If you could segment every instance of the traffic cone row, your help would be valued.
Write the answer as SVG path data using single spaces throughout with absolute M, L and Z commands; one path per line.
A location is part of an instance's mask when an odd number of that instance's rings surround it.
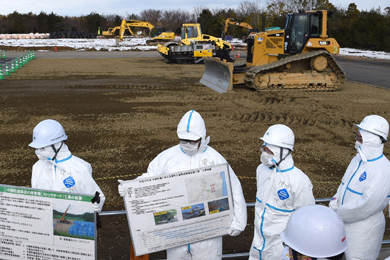
M 35 59 L 35 52 L 33 51 L 28 51 L 28 53 L 18 58 L 16 58 L 10 62 L 10 66 L 7 61 L 5 67 L 5 71 L 3 74 L 3 66 L 0 65 L 0 80 L 2 80 L 6 78 L 4 77 L 11 76 L 11 73 L 16 73 L 16 72 L 19 68 L 23 67 L 30 61 L 34 59 Z M 1 57 L 5 58 L 5 51 L 1 51 L 0 55 L 0 59 Z

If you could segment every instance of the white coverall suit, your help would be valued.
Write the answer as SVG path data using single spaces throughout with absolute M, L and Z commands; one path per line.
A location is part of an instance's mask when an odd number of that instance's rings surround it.
M 284 248 L 282 244 L 283 242 L 280 235 L 286 227 L 289 217 L 294 211 L 303 206 L 316 203 L 312 191 L 312 185 L 309 178 L 299 169 L 295 166 L 290 153 L 282 162 L 279 166 L 272 169 L 263 164 L 259 165 L 256 171 L 257 181 L 257 188 L 255 210 L 255 219 L 254 236 L 250 251 L 250 260 L 260 259 L 267 260 L 282 259 L 282 253 Z M 275 158 L 279 158 L 279 153 L 274 149 Z
M 336 211 L 339 216 L 343 219 L 345 225 L 348 247 L 346 251 L 346 258 L 349 260 L 370 260 L 377 259 L 379 254 L 385 228 L 385 220 L 383 210 L 389 203 L 390 179 L 390 162 L 383 154 L 383 144 L 375 148 L 365 149 L 358 149 L 358 153 L 351 161 L 342 179 L 342 182 L 338 188 L 337 192 L 332 199 L 329 206 Z M 371 133 L 360 129 L 365 143 Z
M 105 197 L 103 193 L 92 177 L 92 168 L 90 164 L 83 160 L 71 154 L 66 144 L 64 142 L 54 162 L 50 159 L 55 155 L 50 146 L 44 148 L 44 150 L 40 149 L 41 151 L 39 155 L 40 159 L 33 165 L 31 183 L 32 188 L 74 193 L 79 193 L 94 196 L 97 190 L 100 194 L 100 203 L 99 207 L 101 211 L 105 201 Z
M 141 176 L 141 178 L 161 175 L 209 166 L 213 166 L 226 163 L 227 162 L 224 157 L 211 147 L 207 146 L 209 138 L 205 139 L 206 131 L 204 124 L 195 121 L 202 120 L 200 116 L 189 116 L 188 125 L 190 129 L 194 123 L 197 127 L 202 126 L 201 133 L 202 139 L 200 148 L 194 155 L 190 156 L 183 151 L 179 145 L 174 146 L 160 153 L 149 165 L 146 173 Z M 217 237 L 202 241 L 169 249 L 167 251 L 167 260 L 217 260 L 222 258 L 222 237 Z M 229 229 L 239 231 L 244 231 L 247 223 L 247 214 L 246 203 L 243 194 L 242 188 L 239 180 L 230 166 L 229 167 L 231 185 L 233 198 L 234 216 Z

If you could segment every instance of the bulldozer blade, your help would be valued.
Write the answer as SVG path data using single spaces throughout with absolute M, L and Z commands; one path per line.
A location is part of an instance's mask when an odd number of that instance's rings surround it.
M 200 81 L 200 83 L 220 93 L 225 93 L 233 88 L 233 83 L 232 85 L 233 78 L 233 66 L 234 64 L 230 62 L 222 61 L 218 58 L 205 57 L 204 59 L 205 69 L 204 74 Z

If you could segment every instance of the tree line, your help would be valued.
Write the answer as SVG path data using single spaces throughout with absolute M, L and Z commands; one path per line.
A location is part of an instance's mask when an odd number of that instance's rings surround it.
M 342 47 L 383 51 L 390 51 L 390 7 L 359 11 L 355 3 L 350 3 L 348 8 L 336 7 L 327 0 L 317 0 L 313 6 L 312 0 L 268 0 L 264 8 L 258 0 L 253 1 L 245 0 L 239 4 L 237 9 L 224 9 L 220 8 L 210 9 L 200 6 L 194 7 L 193 11 L 148 9 L 142 11 L 138 14 L 132 14 L 122 17 L 114 14 L 110 15 L 103 15 L 93 12 L 87 15 L 78 17 L 72 16 L 60 16 L 54 13 L 41 12 L 37 14 L 32 13 L 22 14 L 16 11 L 7 15 L 0 15 L 0 33 L 49 33 L 57 31 L 84 31 L 90 33 L 97 33 L 99 29 L 103 31 L 121 24 L 122 19 L 147 21 L 157 27 L 163 27 L 167 31 L 172 31 L 179 35 L 181 23 L 200 23 L 203 33 L 220 37 L 223 29 L 224 23 L 227 18 L 250 24 L 253 28 L 284 27 L 287 14 L 307 10 L 325 9 L 333 13 L 329 20 L 328 33 L 330 37 L 334 37 Z M 227 34 L 240 38 L 248 34 L 248 29 L 241 27 L 229 26 Z

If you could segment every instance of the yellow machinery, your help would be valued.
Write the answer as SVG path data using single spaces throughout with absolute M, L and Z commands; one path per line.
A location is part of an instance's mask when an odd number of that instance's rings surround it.
M 225 39 L 226 33 L 228 29 L 229 25 L 234 25 L 246 28 L 249 30 L 249 34 L 247 35 L 250 35 L 258 33 L 259 31 L 258 29 L 254 29 L 251 25 L 245 22 L 237 22 L 230 18 L 227 18 L 225 21 L 224 29 L 222 33 L 222 39 Z
M 155 27 L 151 24 L 148 22 L 141 21 L 137 20 L 131 20 L 127 21 L 123 19 L 120 26 L 115 26 L 117 27 L 110 28 L 106 31 L 103 31 L 102 34 L 105 37 L 114 37 L 118 35 L 119 35 L 119 39 L 122 40 L 126 32 L 130 35 L 135 35 L 135 34 L 132 29 L 133 28 L 145 28 L 149 29 L 149 34 L 152 39 L 152 41 L 154 40 L 165 41 L 173 40 L 175 38 L 175 34 L 172 32 L 164 32 L 162 28 L 160 27 Z
M 317 11 L 307 11 L 303 13 L 294 13 L 287 16 L 285 30 L 270 30 L 256 34 L 253 38 L 248 38 L 246 64 L 234 64 L 230 62 L 221 61 L 217 59 L 205 59 L 205 72 L 200 82 L 205 85 L 221 93 L 231 90 L 234 85 L 245 85 L 260 91 L 266 90 L 293 89 L 297 88 L 315 90 L 336 90 L 345 79 L 344 73 L 334 59 L 331 54 L 338 54 L 340 47 L 336 40 L 327 36 L 327 25 L 328 13 L 325 9 Z
M 151 30 L 150 35 L 151 39 L 146 41 L 147 44 L 160 44 L 165 42 L 172 41 L 175 39 L 175 33 L 173 32 L 169 32 L 165 31 L 162 27 L 155 27 Z
M 202 62 L 204 57 L 218 57 L 229 61 L 233 61 L 230 57 L 231 45 L 227 42 L 213 36 L 202 34 L 200 26 L 198 23 L 188 23 L 182 25 L 181 32 L 181 43 L 173 42 L 168 42 L 163 45 L 161 44 L 157 45 L 157 50 L 164 58 L 165 62 L 170 63 L 198 63 Z

